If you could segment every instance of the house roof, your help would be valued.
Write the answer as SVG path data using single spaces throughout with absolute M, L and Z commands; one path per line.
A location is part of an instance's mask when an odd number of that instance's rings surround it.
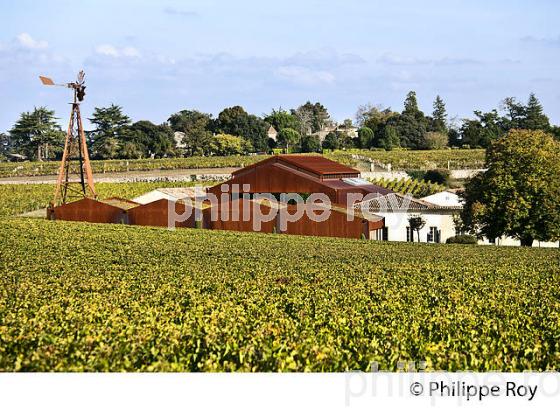
M 279 162 L 287 165 L 292 168 L 304 170 L 319 177 L 326 175 L 336 175 L 361 174 L 358 170 L 328 159 L 320 155 L 277 155 L 256 163 L 242 169 L 234 172 L 233 175 L 236 175 L 249 169 L 254 168 L 269 162 Z
M 460 210 L 461 206 L 442 206 L 425 201 L 421 199 L 417 199 L 398 193 L 393 192 L 388 194 L 381 194 L 376 198 L 361 202 L 355 205 L 355 208 L 361 209 L 362 206 L 369 210 L 369 212 L 404 212 L 441 211 L 447 211 Z

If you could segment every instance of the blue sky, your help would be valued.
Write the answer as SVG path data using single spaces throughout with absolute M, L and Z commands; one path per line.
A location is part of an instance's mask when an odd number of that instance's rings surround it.
M 278 107 L 291 108 L 310 100 L 323 102 L 337 121 L 353 117 L 359 105 L 369 103 L 401 110 L 404 97 L 409 90 L 416 90 L 422 110 L 431 112 L 433 99 L 438 93 L 445 99 L 450 116 L 469 117 L 474 109 L 488 110 L 497 107 L 504 97 L 513 95 L 524 102 L 531 91 L 536 93 L 554 123 L 560 123 L 560 1 L 456 1 L 286 0 L 273 2 L 252 0 L 222 1 L 213 0 L 59 1 L 0 0 L 2 20 L 0 31 L 0 131 L 8 130 L 21 113 L 42 105 L 55 109 L 62 122 L 67 121 L 67 90 L 42 87 L 37 77 L 41 73 L 63 82 L 72 80 L 80 69 L 86 70 L 88 92 L 83 115 L 90 116 L 94 106 L 121 105 L 134 120 L 147 119 L 159 123 L 180 109 L 197 109 L 217 114 L 222 108 L 238 104 L 259 115 Z

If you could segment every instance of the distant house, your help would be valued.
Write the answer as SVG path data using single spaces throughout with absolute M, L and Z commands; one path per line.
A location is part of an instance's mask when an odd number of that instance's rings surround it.
M 204 200 L 206 196 L 204 192 L 199 192 L 194 188 L 189 187 L 185 188 L 160 188 L 146 193 L 140 196 L 133 199 L 134 202 L 142 205 L 154 202 L 159 200 L 164 199 L 171 201 L 177 201 L 189 199 L 194 200 L 198 199 L 200 200 Z
M 268 138 L 273 140 L 276 141 L 277 141 L 278 131 L 272 126 L 271 125 L 267 132 L 267 134 Z

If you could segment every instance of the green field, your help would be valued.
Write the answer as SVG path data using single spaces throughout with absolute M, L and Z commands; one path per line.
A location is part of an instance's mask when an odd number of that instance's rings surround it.
M 173 230 L 117 225 L 97 225 L 4 217 L 0 224 L 0 371 L 321 371 L 368 370 L 371 362 L 378 362 L 381 369 L 395 370 L 399 361 L 425 361 L 428 369 L 517 371 L 555 369 L 560 367 L 560 254 L 557 249 L 529 249 L 473 246 L 403 244 L 297 236 L 249 234 L 187 229 Z
M 53 200 L 54 190 L 54 185 L 50 184 L 0 184 L 0 217 L 5 216 L 11 216 L 47 207 L 49 202 Z M 212 182 L 136 182 L 132 183 L 99 183 L 95 184 L 97 193 L 101 199 L 112 197 L 119 197 L 127 199 L 132 199 L 145 193 L 158 188 L 181 187 L 212 184 Z
M 338 151 L 326 153 L 326 157 L 350 166 L 356 166 L 359 162 L 356 155 L 386 164 L 391 164 L 393 170 L 408 170 L 442 168 L 459 169 L 477 169 L 483 167 L 485 150 L 448 150 L 416 151 L 397 150 L 391 151 L 378 151 L 360 150 Z M 220 156 L 157 159 L 123 160 L 97 160 L 91 161 L 94 173 L 145 171 L 188 169 L 241 167 L 253 164 L 268 157 L 264 155 L 252 155 L 250 156 L 238 156 L 218 157 Z M 42 162 L 0 163 L 0 178 L 28 176 L 37 176 L 54 175 L 58 174 L 59 164 L 58 160 L 49 162 Z

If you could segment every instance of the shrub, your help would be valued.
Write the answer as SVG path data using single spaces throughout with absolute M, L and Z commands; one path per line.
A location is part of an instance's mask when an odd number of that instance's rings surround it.
M 428 170 L 423 177 L 424 182 L 428 182 L 435 183 L 443 185 L 449 185 L 450 172 L 445 169 L 435 169 L 431 170 Z
M 477 238 L 475 236 L 469 235 L 458 235 L 451 237 L 446 240 L 446 243 L 451 244 L 477 244 L 478 242 Z

